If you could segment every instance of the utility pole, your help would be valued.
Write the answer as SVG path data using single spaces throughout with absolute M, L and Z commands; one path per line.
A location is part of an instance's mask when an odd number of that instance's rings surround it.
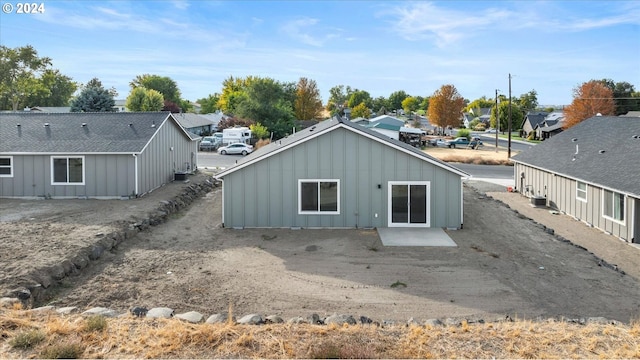
M 496 154 L 498 151 L 498 144 L 499 132 L 500 124 L 499 113 L 499 109 L 498 104 L 499 106 L 498 95 L 498 89 L 496 89 L 495 101 L 496 111 L 496 131 L 495 140 Z
M 512 107 L 511 86 L 511 80 L 512 76 L 509 72 L 509 102 L 508 133 L 508 157 L 510 160 L 511 154 L 511 142 L 512 122 Z

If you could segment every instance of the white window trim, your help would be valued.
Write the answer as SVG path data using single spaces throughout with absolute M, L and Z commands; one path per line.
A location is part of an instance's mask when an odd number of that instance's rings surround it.
M 601 189 L 601 211 L 602 217 L 606 219 L 614 222 L 624 226 L 626 225 L 626 221 L 627 215 L 626 217 L 627 200 L 627 196 L 621 193 L 617 192 L 613 190 Z M 615 194 L 618 194 L 623 197 L 623 207 L 622 211 L 623 219 L 622 221 L 613 217 L 609 216 L 605 214 L 605 195 L 606 191 L 611 191 L 614 195 L 613 200 L 615 200 Z
M 586 204 L 587 200 L 588 187 L 587 183 L 579 181 L 576 181 L 576 199 L 579 201 L 585 202 Z M 580 183 L 585 185 L 584 196 L 585 197 L 580 197 L 580 194 L 583 192 L 579 189 L 578 184 L 580 184 Z
M 430 209 L 431 205 L 431 185 L 431 181 L 388 181 L 387 208 L 388 215 L 387 218 L 387 227 L 418 227 L 426 228 L 430 227 L 430 221 L 431 213 Z M 426 223 L 396 223 L 392 222 L 392 185 L 426 185 Z
M 86 167 L 85 156 L 51 156 L 50 164 L 51 176 L 51 185 L 69 185 L 74 186 L 78 185 L 80 186 L 85 185 L 85 175 Z M 69 164 L 68 159 L 74 159 L 78 158 L 82 159 L 82 182 L 54 182 L 54 159 L 67 159 L 67 179 L 69 178 L 68 173 L 69 168 Z
M 0 177 L 13 177 L 14 172 L 13 171 L 14 162 L 13 161 L 13 156 L 0 156 L 1 159 L 6 159 L 8 158 L 10 162 L 10 164 L 8 167 L 10 171 L 10 173 L 8 174 L 0 174 Z M 0 166 L 0 167 L 5 168 L 7 168 L 7 166 L 1 165 Z
M 340 214 L 341 206 L 340 200 L 341 196 L 340 187 L 340 179 L 298 179 L 298 215 L 336 215 Z M 337 182 L 337 211 L 303 211 L 302 206 L 301 185 L 304 181 L 304 183 L 311 182 L 317 182 L 318 184 L 321 182 Z M 320 196 L 320 192 L 318 190 L 318 196 Z M 318 203 L 320 206 L 320 202 L 318 198 Z

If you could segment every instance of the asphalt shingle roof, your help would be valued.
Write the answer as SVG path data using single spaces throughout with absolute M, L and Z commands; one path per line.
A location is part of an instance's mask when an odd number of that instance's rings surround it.
M 214 122 L 207 118 L 196 114 L 190 113 L 177 113 L 173 114 L 174 118 L 186 129 L 188 129 L 206 126 L 213 126 Z
M 512 157 L 515 162 L 526 164 L 575 179 L 601 186 L 640 197 L 640 169 L 637 158 L 640 153 L 640 118 L 604 116 L 597 116 L 588 119 Z
M 262 147 L 245 157 L 241 159 L 232 167 L 221 172 L 218 176 L 223 177 L 228 174 L 247 165 L 258 161 L 269 156 L 278 150 L 290 146 L 295 146 L 296 143 L 302 143 L 307 140 L 312 136 L 324 131 L 333 131 L 330 129 L 342 126 L 370 136 L 374 137 L 391 146 L 402 149 L 448 170 L 459 174 L 466 177 L 470 175 L 449 164 L 431 156 L 421 150 L 407 144 L 384 135 L 380 133 L 349 121 L 333 118 L 334 119 L 322 121 L 316 125 L 293 134 Z
M 28 113 L 6 113 L 0 114 L 0 153 L 140 153 L 165 121 L 171 121 L 169 112 L 63 113 L 50 114 L 26 112 Z M 183 130 L 186 135 L 192 140 L 195 138 Z

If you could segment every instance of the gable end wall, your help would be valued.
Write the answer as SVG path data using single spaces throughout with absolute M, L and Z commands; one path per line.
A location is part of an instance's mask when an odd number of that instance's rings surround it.
M 431 181 L 430 203 L 431 227 L 459 228 L 461 224 L 461 177 L 454 173 L 363 136 L 344 129 L 337 129 L 229 174 L 224 179 L 224 227 L 269 227 L 338 228 L 387 227 L 387 181 Z M 340 215 L 298 215 L 298 179 L 340 179 Z

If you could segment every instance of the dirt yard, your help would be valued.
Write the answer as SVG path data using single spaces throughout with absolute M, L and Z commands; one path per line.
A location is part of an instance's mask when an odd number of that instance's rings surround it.
M 601 316 L 625 322 L 638 318 L 640 305 L 640 285 L 635 278 L 598 265 L 597 258 L 587 251 L 557 239 L 532 221 L 467 185 L 464 192 L 465 219 L 464 230 L 449 231 L 458 248 L 418 247 L 383 247 L 375 230 L 234 230 L 221 228 L 221 192 L 219 188 L 193 203 L 189 209 L 171 216 L 169 221 L 124 242 L 75 275 L 62 280 L 40 305 L 91 307 L 98 306 L 125 311 L 135 306 L 154 307 L 166 306 L 181 312 L 195 310 L 207 315 L 227 311 L 231 304 L 236 315 L 255 313 L 288 317 L 341 313 L 381 320 L 397 320 L 439 318 L 498 319 L 507 316 L 525 318 L 564 316 L 569 317 Z M 143 198 L 134 200 L 21 201 L 4 199 L 0 201 L 0 284 L 7 284 L 9 279 L 23 276 L 32 268 L 49 264 L 85 245 L 98 234 L 109 232 L 125 223 L 135 222 L 158 205 L 160 201 L 174 196 L 185 185 L 171 184 Z
M 87 307 L 102 306 L 124 311 L 135 306 L 168 306 L 179 312 L 195 310 L 208 314 L 226 311 L 231 304 L 236 314 L 254 313 L 275 314 L 285 317 L 340 313 L 403 321 L 409 318 L 501 318 L 506 315 L 530 318 L 561 316 L 574 317 L 601 316 L 627 322 L 638 317 L 640 288 L 635 278 L 598 265 L 598 260 L 589 252 L 558 240 L 537 225 L 498 202 L 485 197 L 484 191 L 504 190 L 484 183 L 471 183 L 465 189 L 465 229 L 449 232 L 458 248 L 425 248 L 383 247 L 375 230 L 234 230 L 221 228 L 221 193 L 219 189 L 198 200 L 187 210 L 171 216 L 170 221 L 125 242 L 75 275 L 62 280 L 41 304 Z M 49 266 L 92 243 L 96 237 L 140 220 L 162 201 L 176 196 L 184 185 L 177 183 L 163 187 L 143 198 L 134 200 L 55 200 L 25 201 L 1 199 L 0 204 L 0 296 L 10 290 L 6 285 L 26 276 L 34 269 Z M 506 160 L 506 151 L 488 147 L 478 150 L 430 148 L 428 154 L 453 162 L 471 157 L 485 162 Z

